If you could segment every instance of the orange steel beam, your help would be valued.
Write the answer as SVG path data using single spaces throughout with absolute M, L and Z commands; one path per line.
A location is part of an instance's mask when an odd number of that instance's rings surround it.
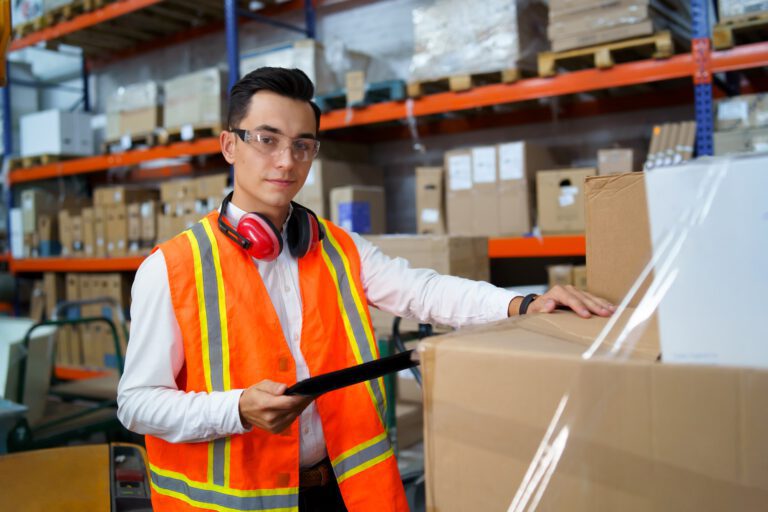
M 547 236 L 542 238 L 530 237 L 508 238 L 493 238 L 489 239 L 488 253 L 490 258 L 546 257 L 569 256 L 584 256 L 586 252 L 585 236 L 581 235 L 574 236 Z
M 10 172 L 9 179 L 11 184 L 72 175 L 103 171 L 109 168 L 134 165 L 150 160 L 207 154 L 214 154 L 220 152 L 219 139 L 214 137 L 188 142 L 180 142 L 165 146 L 158 146 L 147 149 L 129 151 L 121 153 L 83 158 L 29 168 L 17 169 Z
M 14 311 L 14 307 L 12 303 L 4 302 L 0 302 L 0 313 L 12 314 Z
M 144 258 L 142 255 L 132 257 L 98 258 L 65 258 L 61 257 L 43 258 L 11 259 L 10 268 L 12 273 L 39 272 L 108 272 L 131 271 L 137 270 Z
M 694 66 L 692 54 L 680 54 L 664 60 L 649 60 L 620 64 L 606 70 L 592 69 L 569 72 L 550 78 L 534 78 L 522 80 L 512 84 L 496 84 L 479 87 L 463 92 L 448 92 L 429 95 L 413 100 L 413 113 L 415 117 L 447 112 L 577 93 L 689 77 L 693 76 Z M 375 104 L 364 108 L 336 110 L 323 115 L 320 129 L 327 130 L 405 119 L 407 115 L 406 101 L 398 101 Z M 733 49 L 712 54 L 712 71 L 717 72 L 758 67 L 768 65 L 768 42 L 740 46 Z
M 80 380 L 100 377 L 108 375 L 109 371 L 97 370 L 93 370 L 84 368 L 56 365 L 54 368 L 54 374 L 57 379 L 64 380 Z
M 40 42 L 54 39 L 80 30 L 124 15 L 161 2 L 162 0 L 122 0 L 122 1 L 110 3 L 103 7 L 89 12 L 84 13 L 71 19 L 32 33 L 12 42 L 10 46 L 10 51 L 14 51 Z

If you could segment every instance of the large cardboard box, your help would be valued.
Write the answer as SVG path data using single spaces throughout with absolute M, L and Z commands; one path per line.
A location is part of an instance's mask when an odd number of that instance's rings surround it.
M 94 224 L 95 256 L 99 258 L 107 257 L 107 222 L 106 207 L 96 206 L 93 208 L 94 212 Z
M 154 245 L 157 239 L 157 225 L 158 203 L 155 201 L 147 201 L 140 204 L 140 221 L 141 225 L 140 240 L 140 246 L 145 249 L 150 248 Z
M 606 318 L 579 319 L 568 312 L 514 318 L 498 324 L 424 340 L 420 346 L 425 385 L 425 445 L 427 509 L 445 512 L 473 510 L 624 511 L 762 511 L 768 501 L 768 439 L 764 434 L 768 426 L 768 372 L 750 369 L 656 363 L 654 355 L 658 350 L 658 343 L 647 339 L 633 352 L 619 357 L 607 356 L 609 347 L 601 347 L 593 358 L 581 357 L 605 325 Z
M 73 251 L 73 240 L 72 235 L 71 214 L 67 209 L 61 209 L 58 214 L 59 236 L 61 247 L 61 252 L 62 256 L 71 256 Z
M 535 193 L 536 174 L 539 170 L 552 168 L 554 162 L 550 154 L 545 148 L 529 142 L 517 141 L 498 145 L 499 165 L 499 182 L 498 186 L 499 202 L 499 236 L 518 236 L 531 232 L 534 223 L 536 198 Z
M 57 215 L 46 214 L 38 216 L 38 229 L 37 233 L 39 238 L 38 247 L 38 255 L 41 257 L 47 257 L 58 256 L 61 252 L 61 245 L 59 240 L 58 219 Z
M 93 154 L 94 146 L 93 131 L 91 127 L 91 114 L 84 112 L 73 112 L 58 110 L 49 110 L 27 114 L 21 118 L 21 156 L 56 155 L 64 155 L 85 156 Z
M 218 68 L 209 68 L 187 74 L 165 81 L 164 86 L 165 99 L 164 106 L 163 125 L 166 130 L 177 131 L 186 126 L 194 128 L 208 127 L 218 127 L 223 125 L 226 112 L 226 105 L 227 81 L 226 74 Z
M 160 185 L 160 201 L 165 202 L 178 201 L 191 199 L 195 199 L 197 192 L 197 182 L 192 178 L 181 178 L 162 182 Z
M 118 185 L 116 186 L 101 187 L 94 189 L 93 197 L 94 206 L 108 207 L 114 205 L 125 205 L 129 203 L 146 201 L 158 198 L 158 190 L 135 186 Z
M 21 192 L 21 205 L 23 232 L 26 234 L 36 232 L 38 225 L 38 215 L 51 214 L 56 212 L 56 202 L 50 193 L 40 189 L 28 189 Z
M 95 216 L 94 208 L 89 207 L 87 208 L 83 208 L 81 213 L 82 225 L 83 256 L 87 257 L 94 257 L 96 254 L 96 245 Z
M 82 348 L 81 342 L 83 337 L 83 330 L 82 326 L 65 326 L 63 330 L 65 337 L 63 344 L 63 350 L 66 351 L 66 357 L 70 365 L 83 365 Z M 81 275 L 74 273 L 67 273 L 65 276 L 65 296 L 67 301 L 77 301 L 83 298 L 81 294 Z M 69 308 L 65 313 L 67 318 L 80 318 L 83 312 L 76 308 Z
M 127 219 L 127 247 L 128 253 L 134 255 L 138 254 L 140 249 L 141 229 L 141 203 L 131 203 L 127 205 L 126 213 Z
M 127 233 L 127 206 L 123 204 L 121 205 L 115 205 L 105 208 L 107 217 L 106 226 L 106 232 L 107 252 L 109 256 L 120 257 L 126 256 L 128 247 Z
M 631 172 L 634 171 L 634 151 L 631 149 L 604 149 L 598 150 L 598 175 L 618 174 Z
M 725 132 L 716 132 L 714 135 L 714 154 L 718 156 L 721 155 L 751 153 L 768 151 L 768 128 L 757 128 L 755 129 L 736 130 Z
M 570 233 L 581 233 L 585 230 L 584 201 L 584 182 L 587 177 L 595 174 L 595 169 L 591 168 L 545 171 L 537 172 L 537 194 L 538 224 L 542 233 L 547 234 Z
M 618 304 L 625 296 L 651 258 L 652 251 L 644 173 L 628 173 L 618 175 L 591 177 L 586 180 L 586 242 L 587 284 L 590 292 Z M 646 283 L 632 301 L 630 305 L 636 305 L 647 289 Z
M 444 178 L 444 169 L 440 167 L 417 167 L 415 172 L 416 176 L 416 196 L 417 230 L 418 234 L 431 234 L 440 235 L 445 233 L 445 221 Z
M 367 186 L 349 186 L 332 189 L 331 194 L 331 218 L 334 223 L 348 230 L 363 234 L 380 234 L 385 232 L 385 212 L 384 208 L 385 200 L 383 187 Z
M 114 93 L 107 98 L 106 105 L 107 124 L 105 137 L 108 142 L 114 142 L 120 140 L 124 136 L 152 134 L 155 130 L 163 125 L 162 94 L 162 89 L 156 82 L 148 81 L 119 87 Z
M 474 226 L 473 220 L 474 216 L 473 211 L 474 202 L 472 190 L 473 186 L 472 175 L 472 150 L 453 150 L 445 153 L 444 158 L 445 163 L 447 188 L 446 201 L 448 232 L 455 235 L 472 235 Z
M 320 217 L 325 218 L 331 218 L 330 192 L 333 188 L 355 185 L 384 186 L 383 173 L 378 169 L 369 165 L 359 162 L 332 160 L 328 158 L 314 160 L 304 185 L 297 195 L 295 201 L 310 209 Z
M 227 181 L 230 176 L 226 173 L 219 173 L 195 178 L 195 182 L 197 186 L 195 199 L 211 199 L 219 203 L 224 197 L 224 192 L 227 186 Z
M 82 215 L 70 215 L 70 224 L 72 244 L 72 255 L 80 257 L 84 256 L 84 236 Z
M 496 236 L 500 234 L 499 215 L 498 174 L 498 159 L 496 146 L 472 147 L 472 233 L 477 235 Z

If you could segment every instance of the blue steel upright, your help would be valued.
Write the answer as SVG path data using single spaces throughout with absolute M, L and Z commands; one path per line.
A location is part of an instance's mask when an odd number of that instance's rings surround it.
M 711 73 L 707 73 L 709 80 L 695 80 L 695 103 L 696 137 L 696 152 L 699 157 L 713 155 L 713 111 L 712 92 Z M 709 18 L 708 0 L 691 0 L 692 30 L 692 38 L 694 45 L 696 40 L 711 39 L 711 30 Z
M 238 30 L 238 23 L 237 0 L 224 0 L 225 18 L 225 26 L 226 36 L 229 89 L 236 83 L 239 78 L 240 57 L 239 53 Z

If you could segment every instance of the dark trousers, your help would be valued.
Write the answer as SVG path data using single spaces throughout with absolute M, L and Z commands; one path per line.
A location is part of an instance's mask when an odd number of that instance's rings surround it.
M 326 485 L 313 487 L 300 488 L 299 497 L 299 512 L 347 512 L 336 479 L 332 478 Z

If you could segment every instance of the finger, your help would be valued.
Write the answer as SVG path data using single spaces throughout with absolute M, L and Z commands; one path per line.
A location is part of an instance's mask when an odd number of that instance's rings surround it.
M 562 304 L 570 308 L 580 316 L 583 318 L 590 318 L 591 314 L 586 305 L 574 292 L 575 291 L 564 288 L 560 288 L 558 289 L 552 289 L 555 295 L 555 299 Z
M 582 291 L 582 293 L 589 297 L 593 300 L 597 302 L 603 307 L 611 311 L 616 311 L 616 306 L 607 300 L 603 298 L 594 295 L 586 291 Z
M 601 304 L 596 298 L 585 292 L 574 289 L 572 293 L 577 297 L 585 304 L 589 311 L 595 314 L 602 316 L 610 316 L 611 310 Z
M 552 299 L 542 297 L 534 301 L 529 308 L 529 311 L 533 313 L 550 313 L 554 311 L 557 305 L 556 301 Z

